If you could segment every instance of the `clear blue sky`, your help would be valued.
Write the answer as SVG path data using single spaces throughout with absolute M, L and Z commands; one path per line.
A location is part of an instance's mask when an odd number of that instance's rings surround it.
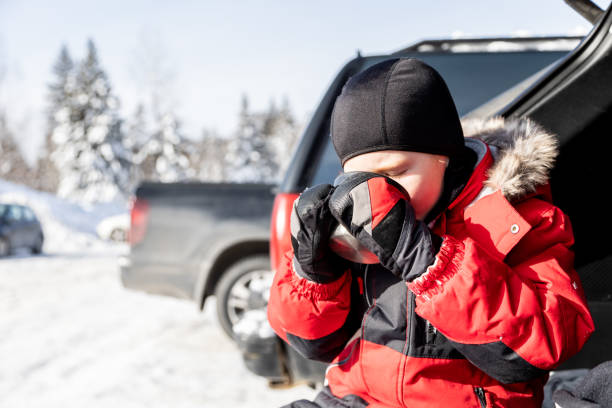
M 134 54 L 145 36 L 157 38 L 174 74 L 171 89 L 187 133 L 192 137 L 198 137 L 204 127 L 227 133 L 233 129 L 242 93 L 247 93 L 255 109 L 264 108 L 273 97 L 278 101 L 284 94 L 288 97 L 299 120 L 305 121 L 338 69 L 360 49 L 364 55 L 391 52 L 422 39 L 455 36 L 547 35 L 585 33 L 590 27 L 589 23 L 568 7 L 563 0 L 367 1 L 185 1 L 106 0 L 102 2 L 86 1 L 0 0 L 0 70 L 5 69 L 4 83 L 0 84 L 0 101 L 4 106 L 27 154 L 31 157 L 42 139 L 46 84 L 52 79 L 51 68 L 62 44 L 66 44 L 74 58 L 83 56 L 87 38 L 92 37 L 97 44 L 101 61 L 122 104 L 122 113 L 129 114 L 140 96 L 133 71 Z M 598 4 L 604 8 L 610 1 L 602 0 Z

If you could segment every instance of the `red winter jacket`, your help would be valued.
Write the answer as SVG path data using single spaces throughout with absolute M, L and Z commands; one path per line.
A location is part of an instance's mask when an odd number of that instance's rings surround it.
M 278 334 L 306 357 L 331 362 L 325 379 L 335 397 L 359 396 L 372 407 L 473 406 L 540 407 L 548 371 L 579 351 L 594 329 L 579 278 L 573 267 L 573 233 L 568 217 L 552 204 L 547 176 L 556 156 L 555 138 L 528 119 L 507 120 L 495 118 L 486 122 L 463 122 L 466 145 L 478 152 L 478 162 L 466 187 L 430 228 L 444 239 L 435 261 L 420 278 L 410 283 L 401 281 L 380 265 L 356 265 L 333 283 L 319 284 L 297 276 L 292 269 L 292 252 L 288 253 L 283 267 L 277 271 L 271 291 L 268 312 L 269 322 Z

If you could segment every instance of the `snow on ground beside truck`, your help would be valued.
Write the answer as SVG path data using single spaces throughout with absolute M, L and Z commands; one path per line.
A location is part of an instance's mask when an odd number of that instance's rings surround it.
M 0 407 L 7 407 L 173 407 L 274 407 L 301 398 L 312 398 L 316 392 L 304 386 L 286 390 L 270 390 L 263 379 L 250 374 L 244 366 L 239 350 L 223 333 L 215 318 L 214 302 L 208 301 L 203 314 L 189 302 L 127 290 L 121 285 L 117 260 L 128 246 L 103 242 L 95 237 L 95 223 L 103 214 L 93 214 L 85 208 L 59 200 L 54 196 L 0 181 L 0 199 L 26 204 L 34 209 L 40 219 L 48 239 L 42 256 L 24 254 L 0 259 L 0 355 L 2 359 L 0 370 Z

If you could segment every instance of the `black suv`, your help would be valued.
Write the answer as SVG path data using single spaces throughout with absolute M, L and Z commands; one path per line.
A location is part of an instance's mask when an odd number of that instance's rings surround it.
M 8 256 L 18 249 L 28 249 L 37 254 L 41 253 L 44 240 L 44 237 L 40 223 L 32 210 L 26 206 L 14 204 L 0 204 L 0 257 Z
M 450 90 L 460 115 L 465 115 L 488 101 L 494 101 L 523 89 L 556 64 L 581 42 L 582 37 L 539 37 L 535 38 L 495 38 L 423 41 L 390 55 L 364 56 L 358 55 L 341 69 L 320 103 L 304 133 L 275 199 L 271 220 L 270 256 L 273 269 L 277 267 L 284 253 L 290 249 L 289 218 L 293 201 L 306 187 L 322 183 L 331 183 L 342 169 L 331 142 L 329 135 L 330 118 L 334 102 L 348 78 L 378 62 L 391 58 L 402 57 L 416 57 L 432 66 L 441 73 Z M 266 336 L 254 335 L 253 327 L 260 327 L 268 324 L 263 313 L 250 312 L 236 328 L 237 334 L 236 338 L 243 351 L 244 360 L 251 371 L 268 378 L 272 384 L 316 383 L 322 381 L 325 365 L 317 362 L 305 360 L 268 330 Z M 548 45 L 548 51 L 540 51 L 544 43 Z
M 608 136 L 612 128 L 612 92 L 607 91 L 607 81 L 612 82 L 612 17 L 609 9 L 597 15 L 593 30 L 585 38 L 550 38 L 442 40 L 420 43 L 391 55 L 355 58 L 342 69 L 329 88 L 303 135 L 290 167 L 276 197 L 271 224 L 271 251 L 272 267 L 276 268 L 283 254 L 290 248 L 289 219 L 293 200 L 308 186 L 324 183 L 331 183 L 341 168 L 329 139 L 329 122 L 334 101 L 349 77 L 382 60 L 402 56 L 415 56 L 437 69 L 445 79 L 462 117 L 528 116 L 559 136 L 562 149 L 550 178 L 555 203 L 571 217 L 575 235 L 575 266 L 581 278 L 597 330 L 581 352 L 563 364 L 559 369 L 590 368 L 604 361 L 612 360 L 612 350 L 609 346 L 612 332 L 612 251 L 605 234 L 612 221 L 607 215 L 608 205 L 605 190 L 609 148 L 612 142 Z M 313 384 L 322 380 L 324 368 L 322 364 L 305 360 L 279 339 L 260 329 L 267 336 L 255 335 L 253 331 L 241 330 L 237 340 L 243 351 L 244 360 L 251 371 L 268 378 L 271 384 L 305 382 Z M 575 41 L 573 50 L 569 53 L 554 46 Z M 492 52 L 493 47 L 516 50 Z M 540 51 L 553 48 L 558 51 Z

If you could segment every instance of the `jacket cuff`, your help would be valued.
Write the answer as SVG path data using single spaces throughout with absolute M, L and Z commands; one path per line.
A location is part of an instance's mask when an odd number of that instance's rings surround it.
M 465 249 L 464 244 L 460 241 L 448 235 L 444 235 L 440 249 L 435 258 L 434 263 L 427 268 L 425 273 L 407 284 L 409 289 L 416 295 L 429 300 L 436 294 L 441 291 L 445 283 L 451 279 L 459 270 L 463 260 Z
M 340 291 L 346 284 L 350 284 L 351 278 L 350 267 L 337 279 L 329 283 L 318 283 L 301 276 L 296 270 L 296 266 L 293 261 L 293 257 L 287 257 L 287 267 L 291 272 L 291 284 L 295 291 L 301 296 L 315 300 L 329 300 L 336 297 Z

